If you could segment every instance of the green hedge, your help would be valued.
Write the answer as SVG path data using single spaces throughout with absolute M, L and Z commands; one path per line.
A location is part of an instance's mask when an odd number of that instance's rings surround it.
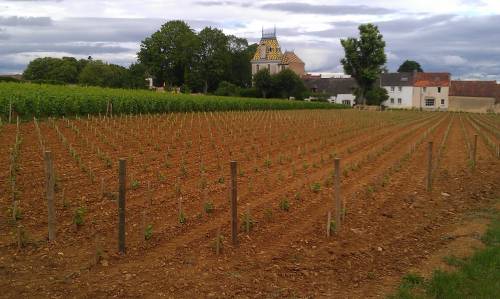
M 272 99 L 261 99 L 230 97 L 160 93 L 144 90 L 113 89 L 92 87 L 44 85 L 24 83 L 0 83 L 0 115 L 5 118 L 9 113 L 9 104 L 11 103 L 15 113 L 23 118 L 57 116 L 69 116 L 105 113 L 108 102 L 112 103 L 114 114 L 162 113 L 167 112 L 214 111 L 242 110 L 301 109 L 335 109 L 348 108 L 345 106 L 326 103 L 311 103 L 307 102 Z

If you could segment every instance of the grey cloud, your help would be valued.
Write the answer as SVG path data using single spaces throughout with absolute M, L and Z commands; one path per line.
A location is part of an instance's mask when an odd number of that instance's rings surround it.
M 373 15 L 390 14 L 395 12 L 395 10 L 380 7 L 376 7 L 363 5 L 317 5 L 300 2 L 290 2 L 286 3 L 270 3 L 259 6 L 264 9 L 268 9 L 287 12 L 290 13 L 318 14 L 325 15 Z
M 245 2 L 229 1 L 225 1 L 210 0 L 206 1 L 199 1 L 193 2 L 196 4 L 202 6 L 235 6 L 248 7 L 252 6 L 251 2 Z
M 49 17 L 28 17 L 12 16 L 8 17 L 0 16 L 0 25 L 5 26 L 50 26 L 52 23 L 52 19 Z
M 51 26 L 11 26 L 4 28 L 0 28 L 0 39 L 2 43 L 0 50 L 0 73 L 12 72 L 12 68 L 18 72 L 22 71 L 26 65 L 8 63 L 14 57 L 20 57 L 25 53 L 45 55 L 49 53 L 78 56 L 83 55 L 90 55 L 96 58 L 103 56 L 108 62 L 124 65 L 130 64 L 139 48 L 139 43 L 154 32 L 160 29 L 161 25 L 168 21 L 163 19 L 129 18 L 68 18 L 60 20 L 53 20 Z M 222 28 L 221 24 L 208 20 L 186 20 L 193 29 L 198 30 L 206 26 Z
M 452 15 L 438 15 L 419 18 L 403 18 L 381 22 L 376 22 L 387 44 L 386 51 L 390 53 L 388 61 L 389 69 L 395 71 L 405 59 L 413 59 L 419 61 L 427 71 L 449 71 L 456 77 L 469 77 L 473 74 L 500 80 L 500 32 L 495 28 L 500 28 L 500 15 L 485 16 L 463 17 Z M 297 43 L 296 49 L 305 48 L 309 49 L 330 48 L 330 53 L 326 62 L 321 66 L 312 68 L 308 66 L 308 57 L 303 57 L 306 63 L 306 70 L 313 72 L 324 72 L 338 70 L 340 65 L 339 61 L 343 56 L 343 50 L 338 40 L 350 36 L 358 36 L 358 22 L 333 22 L 331 29 L 319 31 L 305 32 L 299 27 L 280 30 L 282 38 L 293 39 L 300 35 L 304 36 L 310 43 Z

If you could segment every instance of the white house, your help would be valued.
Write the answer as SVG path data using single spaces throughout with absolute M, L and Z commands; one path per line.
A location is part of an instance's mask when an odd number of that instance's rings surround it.
M 387 90 L 389 99 L 383 103 L 386 107 L 393 108 L 408 109 L 415 108 L 433 110 L 448 110 L 448 98 L 450 82 L 450 73 L 433 73 L 415 72 L 413 73 L 385 73 L 381 75 L 380 85 Z
M 380 80 L 381 87 L 386 88 L 389 98 L 386 102 L 382 103 L 386 106 L 390 108 L 394 108 L 409 109 L 413 107 L 414 73 L 382 73 Z

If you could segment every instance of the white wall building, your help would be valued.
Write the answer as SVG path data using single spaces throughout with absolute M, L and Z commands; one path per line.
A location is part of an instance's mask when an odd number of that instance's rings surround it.
M 414 73 L 382 73 L 380 83 L 382 87 L 386 89 L 389 97 L 387 101 L 382 104 L 390 108 L 394 108 L 409 109 L 413 107 L 413 95 L 414 89 L 413 85 L 414 81 Z

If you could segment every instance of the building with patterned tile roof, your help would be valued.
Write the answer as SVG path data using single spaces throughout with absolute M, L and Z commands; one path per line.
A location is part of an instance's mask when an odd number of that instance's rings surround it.
M 283 53 L 276 36 L 276 29 L 272 33 L 266 33 L 262 32 L 262 37 L 258 47 L 251 61 L 252 67 L 252 75 L 263 69 L 269 69 L 270 74 L 275 74 L 285 69 L 290 69 L 300 76 L 305 75 L 305 63 L 292 51 L 286 51 Z

